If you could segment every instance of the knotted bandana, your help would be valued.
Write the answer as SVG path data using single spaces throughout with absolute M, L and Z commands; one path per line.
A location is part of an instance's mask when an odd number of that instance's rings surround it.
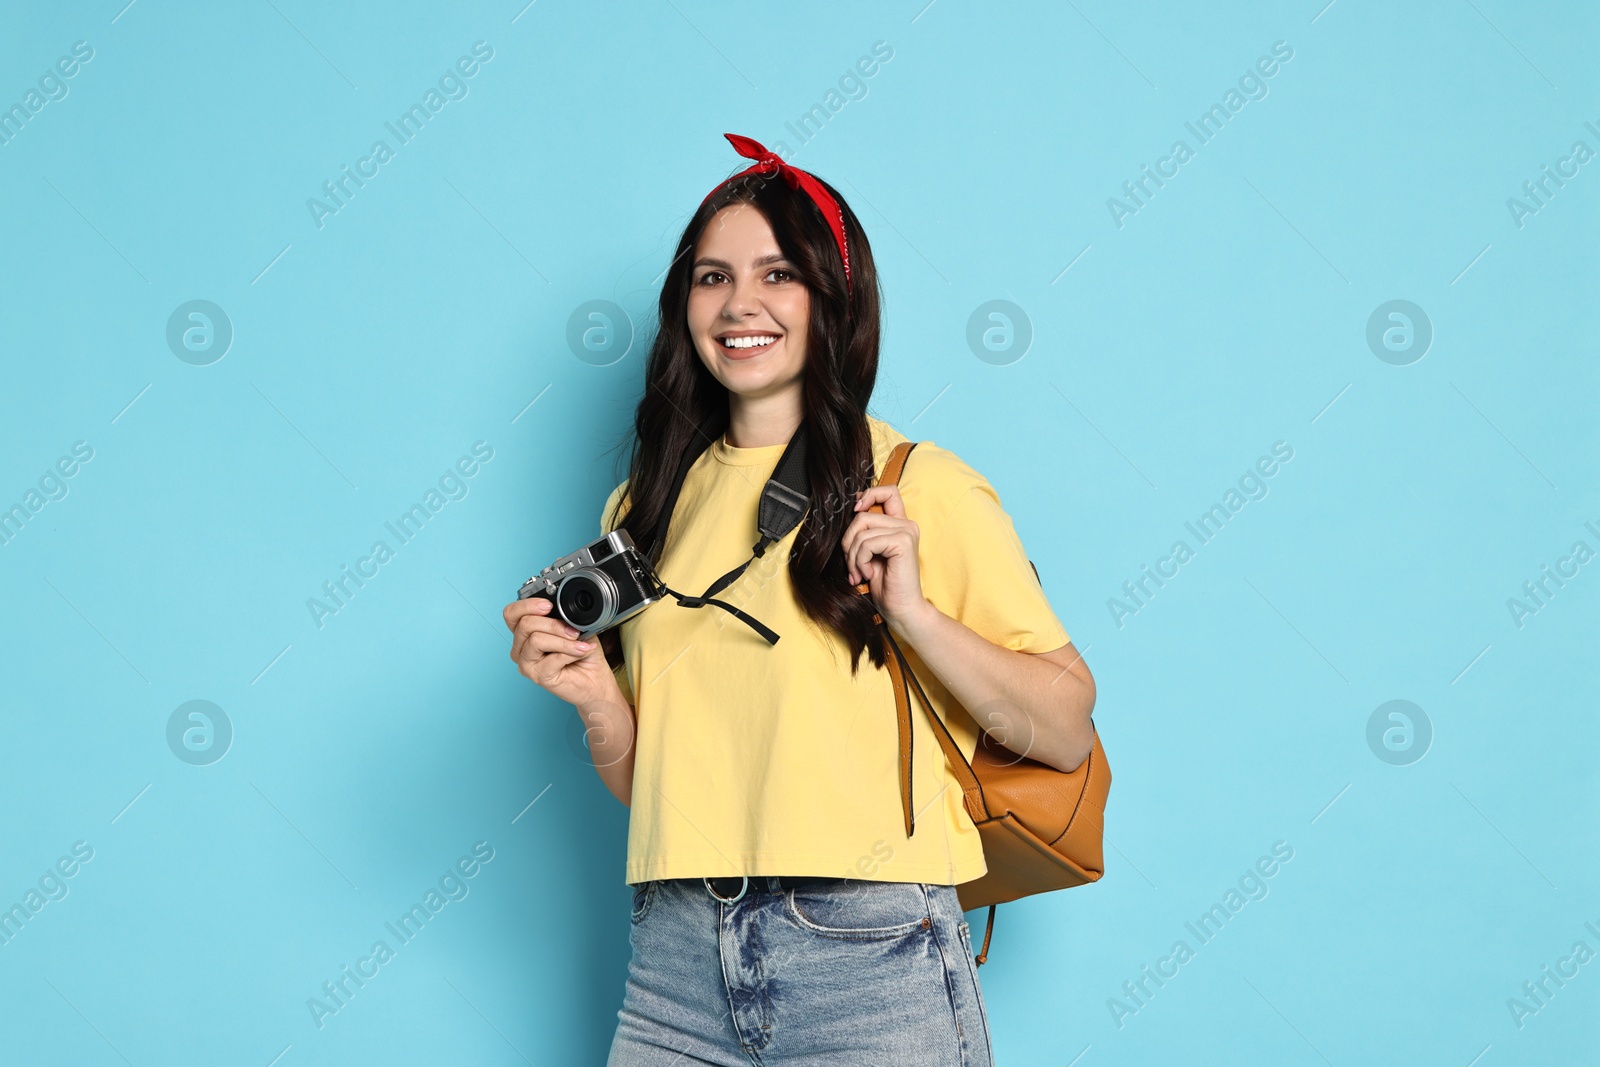
M 753 174 L 779 174 L 790 187 L 804 192 L 817 206 L 830 227 L 841 256 L 848 290 L 852 288 L 849 257 L 842 212 L 837 202 L 821 183 L 809 173 L 789 165 L 755 140 L 726 132 L 725 136 L 741 156 L 756 160 L 753 165 L 718 184 L 704 199 L 708 200 L 727 184 Z

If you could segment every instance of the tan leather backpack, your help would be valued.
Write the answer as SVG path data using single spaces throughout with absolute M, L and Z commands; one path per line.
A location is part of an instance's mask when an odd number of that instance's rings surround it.
M 1103 875 L 1103 822 L 1111 775 L 1097 731 L 1091 755 L 1072 772 L 1064 772 L 999 745 L 981 730 L 972 760 L 967 759 L 934 708 L 883 617 L 875 611 L 874 622 L 879 625 L 889 651 L 887 662 L 897 705 L 901 792 L 907 837 L 914 831 L 911 789 L 912 748 L 910 691 L 920 699 L 952 773 L 963 790 L 964 807 L 980 833 L 987 871 L 984 876 L 956 887 L 962 909 L 989 908 L 982 946 L 975 960 L 980 965 L 986 961 L 997 905 L 1023 897 L 1094 882 Z M 896 485 L 915 442 L 902 442 L 893 449 L 876 484 Z M 855 588 L 865 596 L 871 589 L 864 581 Z M 882 513 L 881 504 L 869 510 Z

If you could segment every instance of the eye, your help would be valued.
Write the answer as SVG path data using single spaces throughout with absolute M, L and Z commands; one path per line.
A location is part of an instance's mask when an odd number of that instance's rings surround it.
M 781 276 L 777 280 L 781 282 L 794 281 L 794 273 L 785 268 L 773 268 L 767 276 L 770 278 L 775 275 Z
M 708 284 L 712 283 L 714 279 L 726 277 L 720 270 L 711 269 L 699 277 L 697 284 Z

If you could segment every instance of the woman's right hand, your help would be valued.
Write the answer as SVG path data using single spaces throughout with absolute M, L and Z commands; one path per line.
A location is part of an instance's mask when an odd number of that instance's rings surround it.
M 621 691 L 597 639 L 577 641 L 578 631 L 553 614 L 554 603 L 546 597 L 530 597 L 507 605 L 503 612 L 504 620 L 514 636 L 510 656 L 520 673 L 561 699 L 576 706 L 600 702 L 622 703 Z

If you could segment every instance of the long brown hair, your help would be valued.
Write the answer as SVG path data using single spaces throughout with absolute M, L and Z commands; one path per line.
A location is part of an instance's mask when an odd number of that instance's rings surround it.
M 749 204 L 769 222 L 780 249 L 811 296 L 803 376 L 803 424 L 807 433 L 807 465 L 812 503 L 796 536 L 787 567 L 796 598 L 807 617 L 839 633 L 850 650 L 852 674 L 864 649 L 877 667 L 884 664 L 885 648 L 872 619 L 873 606 L 850 585 L 840 541 L 852 518 L 855 494 L 872 483 L 874 464 L 866 407 L 875 387 L 880 341 L 880 293 L 872 252 L 858 219 L 836 188 L 821 182 L 840 206 L 850 255 L 852 292 L 848 292 L 842 261 L 830 229 L 813 202 L 776 176 L 751 175 L 723 185 L 698 208 L 685 227 L 660 292 L 658 318 L 633 427 L 627 493 L 627 509 L 619 525 L 648 556 L 679 459 L 689 449 L 703 421 L 718 410 L 726 418 L 729 391 L 705 368 L 697 353 L 687 324 L 687 301 L 692 282 L 693 251 L 707 223 L 728 204 Z M 611 665 L 621 665 L 620 637 L 614 628 L 601 634 L 602 646 Z M 702 589 L 678 591 L 697 596 Z

